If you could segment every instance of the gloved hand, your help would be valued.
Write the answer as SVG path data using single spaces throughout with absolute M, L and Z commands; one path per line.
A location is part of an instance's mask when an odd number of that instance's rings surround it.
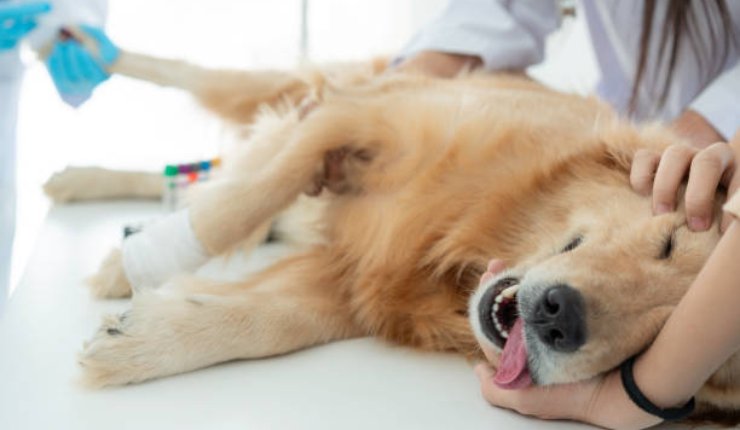
M 79 106 L 91 97 L 93 90 L 101 83 L 111 77 L 105 69 L 116 61 L 120 53 L 119 49 L 114 45 L 101 29 L 89 26 L 83 25 L 79 28 L 96 44 L 97 52 L 92 53 L 79 41 L 73 39 L 59 40 L 55 41 L 51 52 L 46 61 L 47 66 L 53 81 L 60 95 L 64 101 L 74 107 Z
M 15 3 L 8 3 L 0 0 L 0 51 L 6 51 L 15 48 L 20 40 L 37 26 L 36 17 L 41 14 L 48 13 L 51 9 L 51 5 L 46 2 L 40 2 L 19 4 Z

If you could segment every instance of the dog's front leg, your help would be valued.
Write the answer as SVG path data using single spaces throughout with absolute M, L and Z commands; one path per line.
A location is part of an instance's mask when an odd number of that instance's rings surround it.
M 337 195 L 354 195 L 379 189 L 390 190 L 393 185 L 388 178 L 398 181 L 399 175 L 388 175 L 388 167 L 399 160 L 398 147 L 394 141 L 385 138 L 386 128 L 379 121 L 370 121 L 382 107 L 363 108 L 356 103 L 334 101 L 328 106 L 322 104 L 300 123 L 281 131 L 282 141 L 273 142 L 277 149 L 258 166 L 253 164 L 250 172 L 240 173 L 240 168 L 233 168 L 219 180 L 205 184 L 192 195 L 188 209 L 158 221 L 141 233 L 127 240 L 123 248 L 123 261 L 128 278 L 134 288 L 159 285 L 175 274 L 191 271 L 212 257 L 230 251 L 294 202 L 301 193 L 317 194 L 326 189 Z
M 384 178 L 384 172 L 370 167 L 379 164 L 388 164 L 386 160 L 398 156 L 392 144 L 375 135 L 375 123 L 366 120 L 365 115 L 371 116 L 375 112 L 359 113 L 355 107 L 336 104 L 328 107 L 320 106 L 289 133 L 283 136 L 287 142 L 274 142 L 282 147 L 269 159 L 264 159 L 264 164 L 244 177 L 234 174 L 220 181 L 204 185 L 192 197 L 190 204 L 190 220 L 196 236 L 210 255 L 218 255 L 231 249 L 258 226 L 270 219 L 293 203 L 301 193 L 316 195 L 325 189 L 337 195 L 350 195 L 362 193 Z
M 134 297 L 132 309 L 121 315 L 107 318 L 92 340 L 86 344 L 79 360 L 84 369 L 85 383 L 95 387 L 133 383 L 192 370 L 231 360 L 272 356 L 335 340 L 363 335 L 355 326 L 344 296 L 338 290 L 339 277 L 326 270 L 332 264 L 320 253 L 314 252 L 284 260 L 243 283 L 220 284 L 200 279 L 175 279 L 157 290 L 141 292 Z

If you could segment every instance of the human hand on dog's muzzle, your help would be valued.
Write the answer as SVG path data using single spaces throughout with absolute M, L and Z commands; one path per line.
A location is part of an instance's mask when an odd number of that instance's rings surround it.
M 658 424 L 661 420 L 639 409 L 629 398 L 622 384 L 619 371 L 614 370 L 607 374 L 577 383 L 542 386 L 533 385 L 520 389 L 509 389 L 500 387 L 494 382 L 499 361 L 499 354 L 483 347 L 484 353 L 488 361 L 475 365 L 475 372 L 480 382 L 482 395 L 491 405 L 513 410 L 521 414 L 544 419 L 569 419 L 588 423 L 608 428 L 645 428 Z M 486 283 L 505 268 L 505 261 L 495 259 L 489 262 L 487 271 L 482 275 L 480 283 Z

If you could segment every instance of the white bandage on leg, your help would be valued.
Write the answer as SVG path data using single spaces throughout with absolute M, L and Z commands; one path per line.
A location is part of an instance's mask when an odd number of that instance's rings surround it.
M 189 209 L 173 213 L 145 226 L 143 230 L 125 239 L 122 248 L 122 255 L 124 272 L 134 290 L 158 287 L 174 275 L 188 271 L 192 271 L 206 262 L 210 257 L 196 237 L 190 222 Z

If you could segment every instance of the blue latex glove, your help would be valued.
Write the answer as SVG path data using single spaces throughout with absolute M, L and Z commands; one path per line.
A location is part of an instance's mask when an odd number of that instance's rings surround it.
M 36 19 L 38 15 L 48 13 L 51 9 L 51 5 L 46 2 L 40 2 L 20 4 L 0 1 L 0 51 L 6 51 L 15 48 L 20 40 L 37 26 Z
M 98 85 L 107 80 L 110 76 L 106 68 L 116 61 L 120 53 L 119 49 L 112 43 L 102 30 L 94 27 L 82 25 L 80 29 L 97 43 L 98 55 L 91 53 L 79 42 L 73 39 L 59 40 L 54 43 L 51 53 L 46 61 L 47 66 L 53 81 L 60 95 L 64 101 L 74 107 L 79 106 L 91 97 L 93 91 Z

